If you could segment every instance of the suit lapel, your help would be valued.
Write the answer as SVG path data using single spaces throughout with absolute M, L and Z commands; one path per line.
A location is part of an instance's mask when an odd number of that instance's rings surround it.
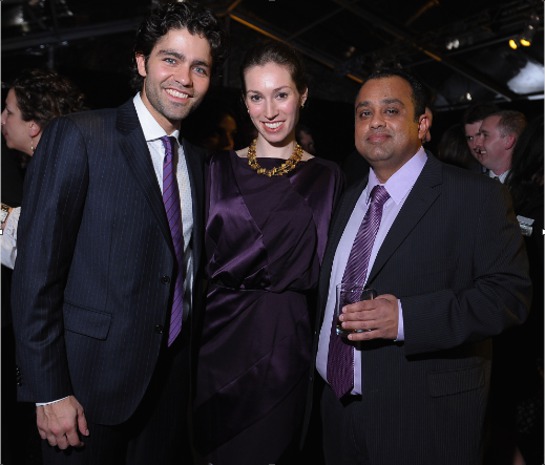
M 355 205 L 368 182 L 368 178 L 367 174 L 362 181 L 346 191 L 340 203 L 334 219 L 333 220 L 329 239 L 331 244 L 335 245 L 330 251 L 330 259 L 332 264 L 337 246 L 347 224 L 353 212 Z
M 153 166 L 149 150 L 132 101 L 132 99 L 118 108 L 117 127 L 122 136 L 120 142 L 121 151 L 133 175 L 136 179 L 138 187 L 143 191 L 152 214 L 156 217 L 158 226 L 172 249 L 173 249 L 169 226 L 165 211 L 161 192 Z
M 428 159 L 422 171 L 409 195 L 391 227 L 380 248 L 368 278 L 368 284 L 372 282 L 391 256 L 419 222 L 439 196 L 441 191 L 442 176 L 441 175 L 441 165 L 432 155 L 428 154 Z
M 368 180 L 368 171 L 360 182 L 353 185 L 345 191 L 339 202 L 332 220 L 328 238 L 328 244 L 325 251 L 319 285 L 319 304 L 321 309 L 325 304 L 327 297 L 329 282 L 335 255 L 339 242 L 347 223 L 351 216 L 356 203 L 367 184 Z

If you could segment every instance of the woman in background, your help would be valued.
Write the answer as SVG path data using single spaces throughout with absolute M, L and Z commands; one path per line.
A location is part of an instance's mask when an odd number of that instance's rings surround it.
M 22 72 L 14 81 L 6 96 L 5 107 L 1 115 L 1 128 L 7 147 L 18 151 L 28 156 L 32 156 L 47 125 L 53 118 L 84 109 L 84 96 L 71 81 L 53 71 L 40 69 L 30 69 Z M 20 209 L 2 203 L 2 210 L 1 225 L 3 232 L 1 239 L 1 261 L 3 265 L 13 269 L 15 263 L 17 251 L 16 245 L 17 231 Z

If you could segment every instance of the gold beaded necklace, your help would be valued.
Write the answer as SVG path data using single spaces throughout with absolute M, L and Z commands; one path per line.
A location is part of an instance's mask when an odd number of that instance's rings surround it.
M 259 165 L 256 159 L 256 147 L 257 139 L 254 139 L 248 149 L 247 157 L 249 166 L 259 174 L 265 175 L 269 177 L 276 176 L 281 176 L 293 170 L 302 157 L 303 153 L 302 147 L 297 143 L 296 143 L 291 157 L 279 166 L 271 169 L 265 169 Z

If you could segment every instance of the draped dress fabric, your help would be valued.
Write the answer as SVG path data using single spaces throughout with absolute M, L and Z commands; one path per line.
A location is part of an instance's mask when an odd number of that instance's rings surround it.
M 302 162 L 288 174 L 271 178 L 258 174 L 249 167 L 247 161 L 232 151 L 214 154 L 210 161 L 207 183 L 208 209 L 205 240 L 207 256 L 208 293 L 199 354 L 195 409 L 195 437 L 198 450 L 214 465 L 237 464 L 256 465 L 274 463 L 299 432 L 304 407 L 309 365 L 311 361 L 311 299 L 317 283 L 319 267 L 326 244 L 328 227 L 334 204 L 342 185 L 342 174 L 335 163 L 317 158 Z M 260 165 L 266 168 L 281 165 L 282 159 L 259 159 Z

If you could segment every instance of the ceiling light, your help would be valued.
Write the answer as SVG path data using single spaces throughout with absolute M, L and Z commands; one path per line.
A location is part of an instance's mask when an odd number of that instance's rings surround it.
M 460 46 L 460 40 L 457 38 L 455 38 L 448 41 L 447 42 L 445 46 L 447 50 L 449 50 L 458 49 Z
M 520 33 L 517 37 L 509 39 L 509 45 L 512 49 L 516 50 L 520 44 L 521 46 L 527 47 L 531 46 L 534 37 L 536 32 L 536 29 L 539 24 L 541 19 L 535 12 L 531 14 L 529 19 L 522 33 Z
M 349 48 L 344 52 L 344 56 L 346 59 L 351 58 L 354 54 L 357 48 L 351 45 L 352 46 L 347 47 Z
M 520 36 L 519 40 L 520 44 L 527 47 L 531 45 L 531 43 L 536 31 L 534 25 L 530 24 L 528 24 L 525 29 L 523 33 Z

